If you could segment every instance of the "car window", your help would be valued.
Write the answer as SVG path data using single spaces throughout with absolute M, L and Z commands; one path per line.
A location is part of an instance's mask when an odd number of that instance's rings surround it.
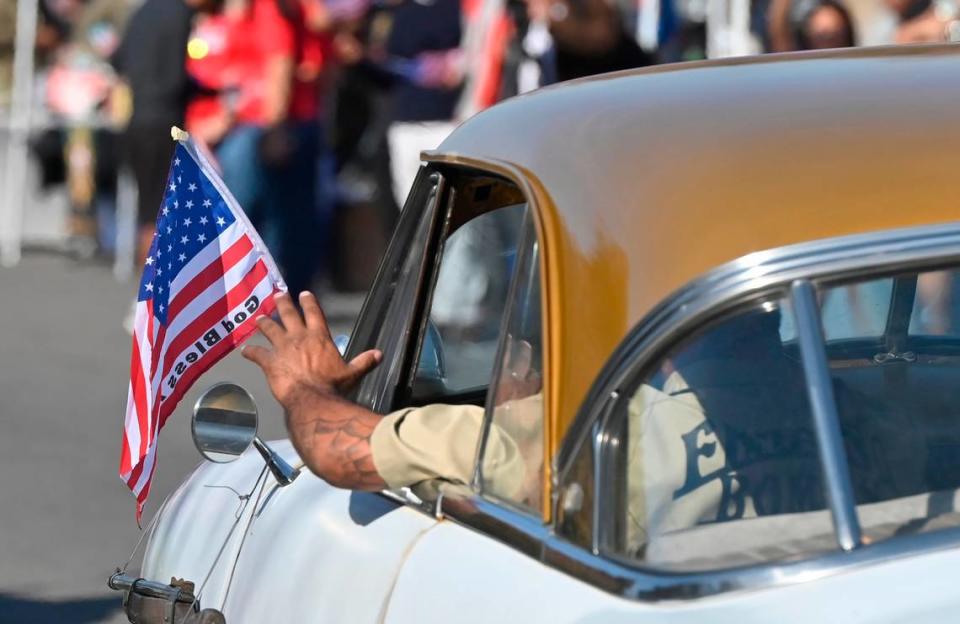
M 919 275 L 916 286 L 916 293 L 909 326 L 909 334 L 919 336 L 960 336 L 960 271 L 933 271 Z
M 700 327 L 647 366 L 618 406 L 615 433 L 624 449 L 618 466 L 623 475 L 615 537 L 606 542 L 614 554 L 670 567 L 711 568 L 773 560 L 836 549 L 803 371 L 796 348 L 794 325 L 787 300 L 767 299 Z M 956 399 L 956 380 L 960 374 L 960 338 L 954 334 L 953 284 L 960 283 L 960 270 L 887 276 L 820 288 L 818 295 L 840 431 L 859 521 L 867 544 L 897 536 L 960 524 L 960 415 Z M 852 347 L 832 348 L 835 342 L 868 337 Z
M 854 493 L 863 530 L 870 541 L 960 523 L 960 512 L 956 500 L 960 486 L 960 411 L 957 400 L 957 380 L 960 375 L 960 342 L 953 293 L 960 274 L 957 270 L 901 274 L 895 278 L 902 302 L 894 295 L 894 304 L 906 313 L 890 324 L 883 347 L 856 360 L 828 352 Z M 850 318 L 857 312 L 851 308 L 845 312 Z
M 769 540 L 753 531 L 730 533 L 711 550 L 702 547 L 717 540 L 714 526 L 826 510 L 818 453 L 801 365 L 786 347 L 780 333 L 785 301 L 773 299 L 737 312 L 707 325 L 667 352 L 634 386 L 621 410 L 622 440 L 626 440 L 623 519 L 618 523 L 624 528 L 617 547 L 621 554 L 663 564 L 689 564 L 718 556 L 717 549 L 732 553 L 765 552 Z M 831 539 L 829 515 L 824 530 Z
M 518 264 L 510 294 L 499 353 L 499 369 L 487 400 L 487 426 L 481 451 L 480 484 L 483 492 L 538 513 L 542 506 L 544 443 L 543 420 L 543 334 L 541 324 L 541 298 L 538 243 L 532 219 L 528 216 L 522 239 Z
M 891 305 L 891 298 L 893 283 L 893 278 L 884 278 L 864 283 L 835 288 L 821 294 L 821 305 L 823 329 L 827 342 L 831 342 L 862 338 L 875 338 L 882 335 L 886 326 Z M 781 336 L 786 340 L 796 340 L 796 329 L 792 315 L 785 309 L 781 326 Z
M 501 322 L 506 305 L 509 283 L 514 270 L 521 222 L 527 206 L 520 204 L 497 209 L 480 215 L 466 222 L 449 235 L 444 244 L 419 357 L 411 394 L 414 402 L 443 402 L 470 394 L 479 405 L 489 385 L 495 360 Z

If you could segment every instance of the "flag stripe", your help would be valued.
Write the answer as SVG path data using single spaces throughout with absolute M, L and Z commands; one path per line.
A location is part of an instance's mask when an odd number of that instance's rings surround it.
M 270 295 L 272 287 L 266 279 L 257 286 L 256 291 L 262 291 L 267 295 L 263 300 L 256 316 L 250 316 L 229 338 L 222 341 L 209 350 L 203 362 L 203 366 L 194 365 L 186 371 L 178 383 L 173 394 L 164 401 L 159 412 L 160 424 L 162 428 L 173 409 L 197 378 L 236 347 L 257 331 L 255 318 L 261 314 L 271 315 L 275 309 L 275 303 Z
M 222 278 L 225 272 L 246 257 L 253 247 L 252 242 L 247 236 L 242 236 L 231 245 L 223 254 L 212 261 L 182 288 L 177 293 L 170 303 L 168 315 L 168 323 L 172 322 L 177 316 L 190 302 L 218 280 Z
M 210 285 L 185 306 L 179 315 L 173 320 L 168 319 L 166 330 L 169 335 L 173 336 L 183 331 L 188 327 L 212 305 L 221 299 L 223 295 L 241 281 L 260 259 L 255 253 L 249 253 L 231 266 L 221 275 L 219 280 Z M 165 354 L 160 354 L 159 362 Z
M 201 156 L 189 140 L 177 144 L 153 240 L 138 291 L 125 418 L 120 457 L 120 475 L 136 498 L 138 523 L 157 467 L 157 447 L 159 431 L 198 377 L 256 331 L 256 317 L 275 311 L 274 293 L 287 290 L 273 261 L 259 237 L 209 162 Z
M 181 289 L 183 284 L 189 283 L 198 274 L 221 255 L 224 250 L 229 248 L 238 240 L 248 234 L 240 224 L 235 222 L 222 230 L 220 234 L 189 260 L 171 282 L 171 288 L 175 291 Z
M 248 295 L 254 285 L 261 281 L 267 274 L 267 269 L 264 263 L 258 260 L 250 271 L 235 285 L 217 301 L 209 306 L 186 327 L 177 333 L 175 338 L 170 343 L 170 348 L 162 363 L 160 378 L 165 379 L 181 355 L 197 342 L 203 343 L 203 336 L 211 331 L 218 331 L 216 325 L 231 311 L 243 302 Z M 218 335 L 223 332 L 223 328 L 219 328 Z
M 138 304 L 138 313 L 135 324 L 134 343 L 134 348 L 138 349 L 139 367 L 136 371 L 137 375 L 130 380 L 134 383 L 133 390 L 138 417 L 137 421 L 138 427 L 137 437 L 139 448 L 139 458 L 143 455 L 149 443 L 148 432 L 150 420 L 149 416 L 153 402 L 151 398 L 153 394 L 149 390 L 151 386 L 150 373 L 152 369 L 151 358 L 153 343 L 146 337 L 151 335 L 152 301 L 145 301 Z

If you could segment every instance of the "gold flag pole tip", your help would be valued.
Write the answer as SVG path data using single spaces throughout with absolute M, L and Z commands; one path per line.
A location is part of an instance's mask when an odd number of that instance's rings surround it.
M 189 138 L 189 134 L 185 131 L 176 126 L 172 126 L 170 131 L 172 140 L 182 142 L 186 142 Z

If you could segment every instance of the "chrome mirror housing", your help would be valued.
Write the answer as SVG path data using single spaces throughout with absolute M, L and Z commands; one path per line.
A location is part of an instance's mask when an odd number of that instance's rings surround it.
M 194 443 L 199 452 L 208 460 L 217 463 L 227 463 L 236 459 L 247 450 L 257 436 L 258 422 L 258 410 L 252 396 L 242 387 L 231 383 L 219 383 L 205 391 L 194 406 L 191 431 Z
M 300 470 L 292 467 L 257 436 L 258 420 L 258 410 L 253 398 L 247 390 L 236 384 L 225 382 L 216 384 L 205 391 L 200 397 L 194 407 L 191 430 L 194 443 L 198 450 L 207 460 L 217 463 L 226 463 L 235 460 L 253 444 L 280 485 L 289 485 L 299 476 Z

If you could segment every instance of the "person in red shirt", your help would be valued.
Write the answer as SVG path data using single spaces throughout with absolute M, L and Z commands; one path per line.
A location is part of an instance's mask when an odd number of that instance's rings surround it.
M 221 96 L 231 127 L 216 149 L 226 183 L 263 236 L 281 267 L 289 287 L 297 291 L 309 289 L 317 267 L 317 192 L 315 180 L 320 149 L 317 72 L 303 72 L 308 53 L 317 54 L 308 45 L 310 34 L 305 27 L 299 0 L 227 0 L 223 16 L 226 42 Z

